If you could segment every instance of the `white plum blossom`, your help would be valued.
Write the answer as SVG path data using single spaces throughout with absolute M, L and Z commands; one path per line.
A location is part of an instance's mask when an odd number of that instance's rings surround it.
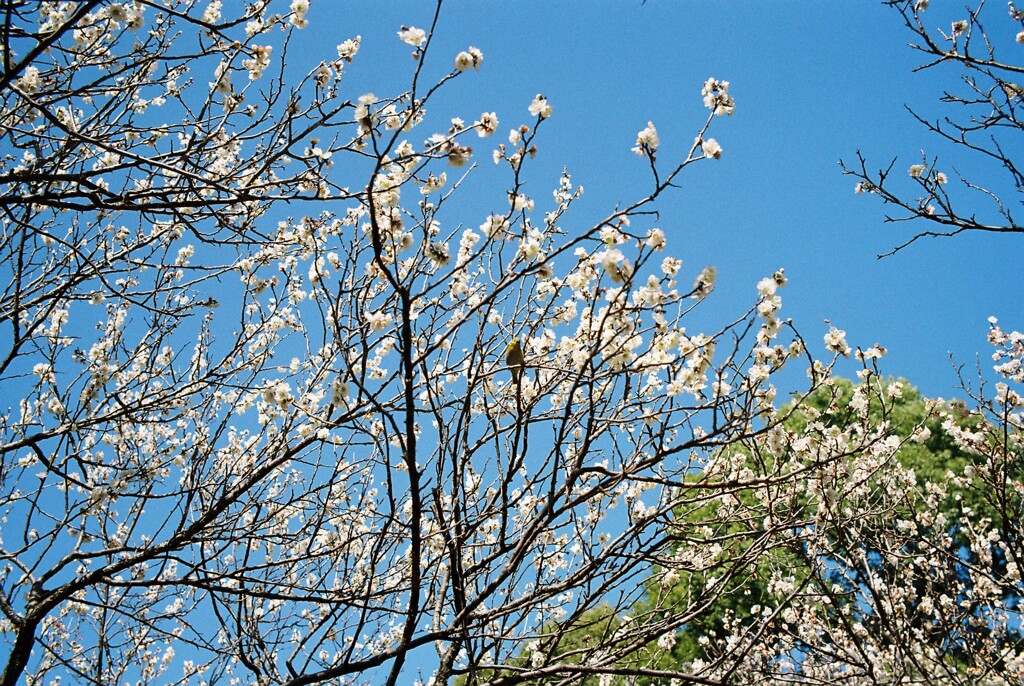
M 292 0 L 290 7 L 291 10 L 290 23 L 298 29 L 302 29 L 307 27 L 309 22 L 306 16 L 310 7 L 309 0 Z
M 202 16 L 203 23 L 211 24 L 217 24 L 221 19 L 221 10 L 222 4 L 221 0 L 211 0 L 211 1 L 205 10 Z
M 851 350 L 845 338 L 846 332 L 830 325 L 829 332 L 824 335 L 824 342 L 827 350 L 833 353 L 845 356 L 849 356 Z
M 23 70 L 21 78 L 18 79 L 16 83 L 19 88 L 27 93 L 34 93 L 40 88 L 40 73 L 38 68 L 34 66 L 28 66 Z
M 361 35 L 358 35 L 354 38 L 346 40 L 337 46 L 337 50 L 338 58 L 347 62 L 352 62 L 359 50 L 361 45 Z
M 447 160 L 450 165 L 457 168 L 464 166 L 471 158 L 473 150 L 468 146 L 463 146 L 453 142 L 448 145 Z
M 705 157 L 710 158 L 719 159 L 723 151 L 721 145 L 713 138 L 709 138 L 701 141 L 701 148 Z
M 467 51 L 462 51 L 456 55 L 454 66 L 457 71 L 461 72 L 465 71 L 473 66 L 472 56 Z
M 492 214 L 488 216 L 484 222 L 479 227 L 481 232 L 484 236 L 491 237 L 508 230 L 510 226 L 504 216 Z
M 377 332 L 385 331 L 391 324 L 393 319 L 391 313 L 381 312 L 367 312 L 364 316 L 372 331 Z
M 439 175 L 430 174 L 420 190 L 421 194 L 426 195 L 437 191 L 444 187 L 447 181 L 446 173 L 443 172 Z
M 645 245 L 657 251 L 663 250 L 666 245 L 666 236 L 663 230 L 659 228 L 652 228 L 649 232 L 645 241 Z
M 717 278 L 717 269 L 713 266 L 709 266 L 704 268 L 696 278 L 694 284 L 694 290 L 693 297 L 700 298 L 706 297 L 713 289 Z
M 474 124 L 477 130 L 478 136 L 483 137 L 487 137 L 496 132 L 499 124 L 497 115 L 493 112 L 486 112 L 481 115 L 481 119 Z
M 653 123 L 649 121 L 644 129 L 638 132 L 637 136 L 636 145 L 631 151 L 640 156 L 649 155 L 654 156 L 659 146 L 660 142 L 657 131 Z
M 226 61 L 221 61 L 215 71 L 214 81 L 210 83 L 210 87 L 214 89 L 216 93 L 223 95 L 228 95 L 232 92 L 230 64 Z
M 535 96 L 528 109 L 531 115 L 544 119 L 550 117 L 552 112 L 552 107 L 547 100 L 541 95 L 539 94 Z
M 409 27 L 403 26 L 397 34 L 401 41 L 413 47 L 418 48 L 422 46 L 426 41 L 426 34 L 424 30 L 414 27 Z
M 246 23 L 245 29 L 247 37 L 251 38 L 261 33 L 265 30 L 266 26 L 264 19 L 262 17 L 258 17 Z
M 681 268 L 682 266 L 682 261 L 675 257 L 669 256 L 663 259 L 660 267 L 663 273 L 671 277 L 675 277 Z
M 471 47 L 466 51 L 461 51 L 456 56 L 454 64 L 456 71 L 462 72 L 472 68 L 478 71 L 483 60 L 483 54 L 477 47 Z
M 492 146 L 506 173 L 448 174 L 447 165 L 472 165 L 470 141 L 497 133 L 499 118 L 485 103 L 455 119 L 445 90 L 471 85 L 458 73 L 481 67 L 476 47 L 420 65 L 430 30 L 401 27 L 416 61 L 401 74 L 365 69 L 386 96 L 341 87 L 342 70 L 360 53 L 361 37 L 336 36 L 303 67 L 309 0 L 237 1 L 31 2 L 11 18 L 18 69 L 5 100 L 7 241 L 0 241 L 0 269 L 15 274 L 0 299 L 19 335 L 0 378 L 5 394 L 0 576 L 12 616 L 0 621 L 4 642 L 27 641 L 20 683 L 65 683 L 84 673 L 103 683 L 311 680 L 346 665 L 374 664 L 411 684 L 420 665 L 397 662 L 401 645 L 458 645 L 467 630 L 490 637 L 485 651 L 440 657 L 457 674 L 475 659 L 494 675 L 518 673 L 526 680 L 589 678 L 606 686 L 654 675 L 662 682 L 834 683 L 912 677 L 932 683 L 1022 684 L 1024 653 L 1015 641 L 1021 583 L 1012 528 L 1018 520 L 1024 334 L 989 323 L 996 382 L 978 388 L 979 405 L 928 400 L 921 416 L 902 412 L 917 392 L 881 374 L 881 346 L 856 351 L 858 383 L 832 376 L 850 350 L 844 332 L 825 323 L 826 360 L 817 360 L 781 313 L 784 272 L 740 283 L 747 302 L 734 314 L 697 302 L 715 289 L 716 269 L 666 256 L 669 229 L 654 226 L 675 171 L 655 179 L 655 194 L 623 177 L 624 194 L 581 212 L 572 206 L 582 191 L 565 172 L 548 186 L 528 174 L 552 106 L 540 94 L 529 104 L 532 118 Z M 734 110 L 728 82 L 704 82 L 705 113 L 673 168 L 722 153 L 709 128 Z M 940 176 L 923 152 L 908 181 L 949 217 Z M 918 473 L 903 457 L 939 445 L 958 448 L 958 458 Z M 795 395 L 772 384 L 806 359 L 810 373 Z M 661 140 L 649 121 L 633 149 L 653 164 Z M 589 624 L 576 654 L 565 654 L 556 634 Z M 690 632 L 715 607 L 735 607 L 702 636 Z M 283 84 L 261 78 L 285 63 L 307 74 Z M 705 659 L 669 660 L 683 640 L 701 647 Z M 980 631 L 979 651 L 939 629 Z M 150 15 L 137 35 L 124 27 L 145 5 Z M 205 607 L 238 611 L 206 627 Z M 402 615 L 417 592 L 422 612 L 411 625 Z M 434 127 L 411 144 L 402 132 L 418 123 Z M 33 52 L 29 46 L 62 30 L 69 35 Z M 976 510 L 979 497 L 1008 505 Z M 239 660 L 238 645 L 252 646 L 252 660 Z
M 513 194 L 509 193 L 509 203 L 515 211 L 519 211 L 524 210 L 532 212 L 535 204 L 534 200 L 521 193 L 517 194 Z
M 702 90 L 703 101 L 706 107 L 711 110 L 715 116 L 731 116 L 735 108 L 735 104 L 733 99 L 729 92 L 729 81 L 719 81 L 713 78 L 709 78 L 704 84 Z
M 248 70 L 250 80 L 254 81 L 260 78 L 263 73 L 270 63 L 270 56 L 272 52 L 272 46 L 257 46 L 252 47 L 253 52 L 252 57 L 243 61 L 241 65 Z
M 425 252 L 427 256 L 435 267 L 445 266 L 450 260 L 450 254 L 448 245 L 440 242 L 432 242 L 427 245 Z

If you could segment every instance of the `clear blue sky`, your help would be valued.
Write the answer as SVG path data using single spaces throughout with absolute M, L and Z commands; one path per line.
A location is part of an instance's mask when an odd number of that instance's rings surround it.
M 753 302 L 756 281 L 783 266 L 791 282 L 783 292 L 783 315 L 791 317 L 819 355 L 826 318 L 847 331 L 850 344 L 866 347 L 877 341 L 890 349 L 883 370 L 908 378 L 930 396 L 954 396 L 956 380 L 948 354 L 972 370 L 977 354 L 988 368 L 987 317 L 995 314 L 1006 327 L 1024 327 L 1021 269 L 1024 237 L 974 235 L 923 242 L 882 261 L 875 258 L 910 236 L 910 226 L 883 224 L 884 208 L 876 197 L 853 194 L 854 180 L 841 174 L 837 160 L 853 161 L 859 148 L 877 168 L 896 156 L 899 175 L 926 150 L 941 153 L 939 168 L 972 170 L 962 157 L 953 157 L 904 110 L 905 102 L 926 113 L 943 112 L 937 103 L 942 87 L 952 87 L 959 75 L 952 71 L 911 74 L 920 59 L 906 46 L 912 36 L 896 13 L 871 0 L 832 2 L 734 2 L 633 0 L 618 2 L 449 2 L 442 8 L 438 34 L 430 47 L 425 75 L 434 78 L 447 71 L 456 52 L 474 44 L 486 55 L 481 72 L 460 77 L 430 112 L 443 120 L 456 115 L 472 122 L 483 110 L 498 112 L 501 139 L 513 125 L 530 120 L 525 108 L 536 93 L 543 93 L 555 107 L 552 119 L 544 124 L 538 160 L 528 173 L 535 197 L 547 197 L 564 165 L 587 192 L 575 215 L 582 224 L 649 188 L 644 162 L 630 152 L 637 132 L 652 119 L 663 142 L 658 158 L 667 166 L 685 152 L 706 115 L 699 94 L 708 76 L 729 80 L 737 105 L 734 117 L 716 119 L 711 133 L 724 147 L 723 159 L 695 165 L 683 176 L 683 186 L 662 201 L 660 224 L 669 236 L 669 251 L 682 258 L 691 276 L 709 263 L 719 268 L 719 286 L 700 316 L 721 323 Z M 335 44 L 362 34 L 362 50 L 345 78 L 352 99 L 369 90 L 383 97 L 402 91 L 414 66 L 407 47 L 395 35 L 402 24 L 428 28 L 435 6 L 430 2 L 314 2 L 294 67 L 332 57 Z M 501 209 L 503 186 L 492 187 L 463 221 L 474 227 L 488 211 Z M 493 173 L 488 153 L 497 137 L 479 146 L 477 182 Z M 1005 32 L 1012 51 L 1012 27 L 999 7 L 989 30 Z M 945 29 L 951 16 L 933 3 L 925 17 Z M 429 132 L 418 130 L 410 138 L 417 144 Z

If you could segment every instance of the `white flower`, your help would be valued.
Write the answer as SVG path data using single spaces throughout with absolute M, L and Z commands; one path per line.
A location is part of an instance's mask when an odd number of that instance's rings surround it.
M 264 31 L 265 27 L 265 23 L 262 17 L 257 17 L 257 18 L 248 22 L 247 23 L 245 28 L 246 34 L 250 38 Z
M 404 43 L 417 48 L 421 47 L 426 42 L 426 34 L 424 30 L 414 27 L 409 27 L 403 26 L 401 30 L 397 34 Z
M 532 239 L 523 239 L 520 244 L 519 249 L 519 254 L 526 260 L 531 261 L 535 259 L 540 255 L 541 247 L 537 241 Z
M 504 216 L 492 214 L 488 216 L 484 222 L 479 227 L 482 233 L 487 237 L 509 230 L 509 223 L 505 220 Z
M 925 170 L 925 166 L 922 164 L 915 164 L 910 167 L 908 171 L 909 175 L 913 178 L 920 178 L 923 174 Z
M 552 107 L 548 102 L 541 94 L 537 94 L 531 103 L 528 109 L 531 115 L 544 119 L 550 117 L 552 112 Z
M 52 366 L 48 363 L 38 363 L 33 366 L 32 373 L 38 377 L 44 382 L 54 382 L 55 378 Z
M 678 273 L 683 263 L 677 258 L 669 256 L 669 257 L 664 258 L 661 264 L 661 271 L 668 276 L 673 277 Z
M 122 22 L 127 20 L 128 16 L 127 12 L 121 3 L 114 3 L 106 8 L 105 12 L 108 19 L 114 22 Z
M 118 165 L 121 159 L 120 155 L 111 151 L 107 151 L 102 154 L 93 165 L 93 170 L 98 171 L 112 168 Z
M 339 59 L 351 62 L 358 52 L 361 44 L 361 35 L 357 35 L 355 38 L 347 40 L 337 46 L 337 51 Z
M 40 85 L 39 71 L 37 67 L 29 66 L 23 70 L 23 76 L 17 82 L 18 87 L 22 90 L 28 93 L 36 92 Z
M 209 85 L 219 94 L 224 95 L 229 95 L 232 91 L 230 67 L 228 61 L 221 61 L 215 71 L 215 81 Z
M 386 329 L 392 322 L 392 317 L 389 313 L 379 312 L 367 312 L 364 316 L 372 331 L 376 332 L 380 332 Z
M 829 332 L 824 336 L 824 340 L 827 350 L 834 353 L 849 356 L 850 352 L 850 348 L 845 339 L 846 333 L 844 330 L 840 330 L 831 325 Z
M 948 182 L 948 178 L 946 174 L 942 172 L 938 172 L 935 176 L 935 180 L 937 184 L 942 185 L 946 184 Z
M 495 133 L 499 124 L 497 115 L 493 112 L 486 112 L 481 115 L 480 121 L 475 122 L 475 126 L 479 137 L 486 137 Z
M 463 146 L 453 143 L 447 152 L 447 160 L 450 165 L 457 168 L 463 166 L 471 159 L 472 153 L 472 148 L 468 146 Z
M 735 104 L 733 99 L 729 94 L 729 81 L 718 81 L 713 78 L 708 78 L 702 89 L 703 100 L 706 107 L 712 110 L 715 116 L 732 115 L 735 108 Z
M 1024 44 L 1024 31 L 1022 31 L 1017 34 L 1015 39 L 1018 44 Z
M 659 228 L 652 228 L 650 231 L 645 242 L 647 246 L 657 251 L 663 250 L 666 244 L 666 237 L 664 231 Z
M 309 0 L 292 0 L 290 7 L 292 14 L 290 18 L 290 23 L 298 29 L 302 29 L 308 26 L 308 21 L 306 15 L 309 9 Z
M 210 4 L 204 12 L 202 19 L 205 23 L 214 24 L 220 21 L 221 17 L 221 0 L 211 0 Z
M 445 266 L 450 260 L 450 252 L 447 244 L 439 242 L 430 242 L 425 251 L 427 256 L 436 267 Z
M 458 53 L 455 59 L 455 69 L 460 72 L 465 71 L 471 67 L 478 71 L 483 59 L 482 51 L 474 47 L 470 47 L 467 51 L 463 51 Z
M 706 297 L 714 287 L 717 275 L 717 269 L 713 266 L 709 266 L 704 268 L 694 281 L 694 297 L 699 298 Z
M 431 174 L 428 177 L 420 191 L 423 196 L 439 190 L 446 184 L 446 174 L 442 172 L 439 176 Z
M 952 23 L 951 32 L 953 38 L 962 34 L 967 30 L 968 24 L 967 20 L 957 20 Z
M 194 255 L 194 246 L 190 244 L 182 247 L 178 250 L 175 265 L 184 266 L 188 264 L 188 259 Z
M 705 157 L 711 157 L 716 159 L 720 158 L 723 150 L 715 138 L 710 138 L 701 142 L 701 147 Z
M 272 46 L 263 46 L 255 45 L 253 48 L 253 55 L 251 59 L 243 60 L 242 64 L 248 71 L 250 80 L 258 80 L 270 63 L 270 56 L 272 52 Z
M 636 155 L 643 156 L 649 152 L 653 157 L 656 152 L 660 143 L 657 131 L 653 123 L 649 121 L 644 129 L 638 132 L 637 136 L 636 145 L 632 150 Z
M 509 202 L 515 212 L 521 210 L 533 211 L 534 207 L 534 201 L 523 194 L 515 194 L 509 193 Z
M 454 66 L 457 71 L 462 72 L 473 66 L 472 56 L 467 52 L 464 51 L 457 54 L 455 59 Z
M 749 375 L 750 382 L 755 384 L 764 382 L 769 378 L 771 370 L 767 364 L 755 364 L 751 366 L 748 377 Z
M 774 279 L 766 277 L 757 283 L 757 292 L 763 297 L 774 295 L 778 286 L 778 285 Z

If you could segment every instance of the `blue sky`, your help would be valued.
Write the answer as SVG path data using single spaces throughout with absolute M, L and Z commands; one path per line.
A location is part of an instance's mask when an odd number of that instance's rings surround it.
M 866 347 L 878 341 L 891 351 L 882 366 L 888 374 L 906 376 L 929 396 L 955 396 L 956 378 L 948 355 L 972 371 L 977 355 L 987 368 L 986 317 L 996 315 L 1007 328 L 1024 326 L 1020 265 L 1024 247 L 1021 237 L 974 235 L 922 242 L 884 261 L 875 258 L 911 236 L 911 226 L 883 224 L 885 209 L 876 197 L 853 194 L 854 180 L 841 174 L 837 160 L 854 161 L 859 148 L 874 167 L 887 166 L 894 156 L 900 183 L 910 184 L 903 171 L 926 151 L 939 154 L 939 169 L 973 171 L 983 183 L 988 172 L 939 144 L 906 112 L 905 103 L 930 116 L 945 112 L 937 102 L 943 88 L 955 87 L 959 74 L 953 70 L 912 73 L 920 58 L 906 45 L 912 37 L 897 13 L 876 2 L 734 2 L 633 0 L 618 2 L 448 2 L 442 8 L 438 32 L 427 55 L 426 78 L 446 73 L 456 52 L 474 44 L 486 55 L 481 71 L 455 80 L 430 115 L 474 120 L 483 110 L 498 112 L 502 139 L 512 126 L 530 120 L 525 108 L 536 93 L 543 93 L 555 107 L 543 129 L 538 160 L 527 173 L 536 197 L 547 197 L 564 165 L 587 191 L 575 214 L 581 224 L 646 191 L 650 183 L 643 161 L 630 152 L 637 132 L 651 119 L 658 128 L 662 144 L 658 159 L 666 166 L 683 155 L 706 116 L 699 90 L 708 76 L 729 80 L 737 104 L 735 116 L 715 120 L 711 133 L 724 147 L 723 159 L 695 165 L 684 174 L 681 186 L 662 201 L 660 224 L 669 236 L 669 251 L 681 257 L 692 275 L 709 263 L 719 268 L 719 286 L 700 316 L 721 323 L 753 302 L 756 281 L 783 266 L 791 282 L 782 292 L 784 310 L 819 355 L 827 320 L 847 331 L 850 344 Z M 395 34 L 402 24 L 428 28 L 436 6 L 427 2 L 315 2 L 295 57 L 298 63 L 334 57 L 334 45 L 359 33 L 363 48 L 345 77 L 352 99 L 369 90 L 382 97 L 403 91 L 415 63 Z M 503 190 L 499 183 L 464 218 L 472 227 L 499 205 Z M 1000 5 L 987 28 L 1012 51 L 1014 28 Z M 935 27 L 947 28 L 961 6 L 946 11 L 934 2 L 925 17 Z M 484 184 L 492 172 L 486 143 L 480 147 L 475 181 Z

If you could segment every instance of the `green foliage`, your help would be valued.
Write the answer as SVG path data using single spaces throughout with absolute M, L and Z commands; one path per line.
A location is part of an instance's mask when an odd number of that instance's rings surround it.
M 716 659 L 708 648 L 714 644 L 706 639 L 722 636 L 733 626 L 746 622 L 762 608 L 773 604 L 769 589 L 773 575 L 785 574 L 798 586 L 806 582 L 811 571 L 806 565 L 807 555 L 798 542 L 789 547 L 776 547 L 760 555 L 750 555 L 749 546 L 758 540 L 752 527 L 742 535 L 743 523 L 732 521 L 727 530 L 714 532 L 722 536 L 735 535 L 731 550 L 716 567 L 699 573 L 683 574 L 668 592 L 670 605 L 690 602 L 703 592 L 709 577 L 729 578 L 703 612 L 695 617 L 679 632 L 676 645 L 666 660 L 675 663 Z M 879 430 L 884 427 L 902 441 L 895 457 L 903 467 L 914 471 L 920 483 L 947 481 L 947 472 L 961 473 L 972 457 L 959 449 L 942 427 L 942 421 L 929 408 L 929 404 L 916 388 L 903 380 L 873 378 L 869 380 L 875 387 L 868 397 L 868 426 Z M 800 401 L 783 407 L 779 414 L 786 417 L 783 427 L 797 436 L 805 434 L 811 422 L 820 422 L 827 427 L 845 428 L 859 420 L 853 401 L 857 384 L 847 379 L 834 379 Z M 940 509 L 948 522 L 954 523 L 965 505 L 977 513 L 992 510 L 976 492 L 951 485 Z M 715 500 L 698 509 L 677 513 L 676 525 L 685 529 L 688 523 L 718 519 L 729 521 L 730 517 L 715 517 L 722 502 Z M 734 494 L 746 507 L 756 509 L 755 495 L 745 489 Z M 723 452 L 730 455 L 743 455 L 752 460 L 750 449 L 743 445 L 732 445 Z M 663 607 L 666 600 L 661 592 L 646 597 L 645 605 Z M 890 520 L 913 518 L 913 512 L 894 513 Z M 807 505 L 805 497 L 793 506 L 802 508 Z M 925 500 L 919 499 L 912 506 L 922 508 Z M 760 465 L 761 470 L 771 472 L 772 465 Z M 961 423 L 978 423 L 961 416 Z M 829 581 L 841 582 L 838 574 Z M 854 597 L 856 589 L 847 589 Z
M 959 473 L 972 459 L 955 445 L 955 441 L 942 429 L 942 421 L 929 412 L 928 404 L 917 388 L 902 379 L 883 380 L 874 378 L 866 382 L 879 386 L 882 394 L 889 395 L 884 389 L 898 385 L 899 395 L 891 398 L 891 402 L 882 403 L 874 393 L 868 406 L 869 423 L 875 427 L 887 426 L 891 433 L 899 437 L 903 442 L 896 456 L 902 466 L 913 469 L 921 481 L 944 482 L 948 471 Z M 835 378 L 831 384 L 820 388 L 805 398 L 799 405 L 784 408 L 783 412 L 792 412 L 786 423 L 788 429 L 798 432 L 805 428 L 812 415 L 820 418 L 829 426 L 847 426 L 856 416 L 851 404 L 857 385 L 850 380 Z M 928 438 L 922 441 L 908 441 L 920 426 L 928 429 Z M 959 424 L 978 423 L 962 415 L 957 418 Z
M 544 657 L 543 662 L 547 663 L 553 658 L 565 665 L 579 664 L 595 651 L 610 644 L 614 633 L 623 623 L 610 605 L 603 604 L 586 611 L 562 624 L 548 624 L 541 629 L 533 640 L 523 644 L 517 654 L 506 662 L 506 667 L 501 670 L 485 669 L 474 669 L 458 674 L 454 682 L 456 686 L 471 686 L 501 677 L 511 677 L 529 668 L 535 655 Z M 578 682 L 584 686 L 598 686 L 599 676 L 589 676 Z M 562 681 L 566 676 L 562 674 L 556 681 Z
M 695 662 L 734 664 L 737 638 L 767 645 L 784 633 L 788 644 L 776 654 L 828 658 L 832 637 L 819 635 L 815 645 L 801 643 L 799 620 L 801 613 L 850 636 L 853 625 L 876 645 L 915 636 L 949 669 L 966 678 L 978 656 L 1002 646 L 990 619 L 992 596 L 975 595 L 971 569 L 985 568 L 979 555 L 994 559 L 996 573 L 1004 576 L 1006 565 L 997 546 L 979 545 L 986 529 L 998 529 L 1010 541 L 1019 510 L 1005 504 L 1011 491 L 982 476 L 996 471 L 983 465 L 1001 444 L 993 426 L 958 403 L 928 401 L 907 381 L 870 376 L 861 384 L 834 378 L 809 395 L 781 408 L 777 444 L 769 434 L 730 444 L 712 459 L 727 469 L 691 475 L 669 529 L 673 558 L 654 568 L 645 596 L 629 610 L 629 619 L 608 607 L 545 630 L 546 640 L 522 648 L 516 663 L 528 667 L 531 655 L 560 656 L 565 665 L 590 661 L 594 644 L 607 643 L 616 629 L 636 627 L 637 642 L 614 664 L 649 670 L 677 670 Z M 893 623 L 880 608 L 903 600 L 872 598 L 870 587 L 880 579 L 884 588 L 908 588 L 910 599 L 946 599 L 967 610 L 956 618 L 936 620 L 934 613 L 918 610 L 912 600 L 898 608 L 904 624 Z M 807 474 L 798 478 L 807 488 L 793 487 L 792 469 L 799 467 L 801 451 L 815 455 Z M 827 442 L 829 436 L 843 436 L 819 455 L 798 441 Z M 1004 606 L 1016 604 L 1013 583 L 1001 590 Z M 976 452 L 963 448 L 965 431 L 981 442 Z M 597 686 L 597 676 L 568 676 L 569 681 Z M 789 527 L 813 527 L 815 535 L 788 535 Z M 835 500 L 828 503 L 827 480 L 830 474 L 836 479 Z M 1021 640 L 1018 629 L 1001 628 L 1010 641 Z M 773 498 L 772 480 L 787 484 Z M 635 684 L 659 683 L 655 677 L 642 677 Z M 543 682 L 563 683 L 565 672 Z M 1019 455 L 1012 479 L 1020 482 Z

